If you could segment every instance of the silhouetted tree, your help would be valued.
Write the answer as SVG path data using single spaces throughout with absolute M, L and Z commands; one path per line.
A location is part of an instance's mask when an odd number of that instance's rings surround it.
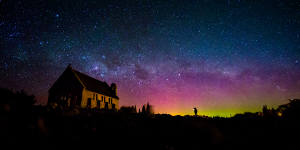
M 145 103 L 142 107 L 142 111 L 141 114 L 144 115 L 148 115 L 146 116 L 153 115 L 154 114 L 153 107 L 153 106 L 148 103 L 146 105 Z
M 264 117 L 271 118 L 277 117 L 277 113 L 275 109 L 274 108 L 270 109 L 267 108 L 267 105 L 263 105 L 262 112 Z
M 0 101 L 1 111 L 21 112 L 22 113 L 30 112 L 34 103 L 36 102 L 35 98 L 33 95 L 29 95 L 23 90 L 16 92 L 14 92 L 10 90 L 2 88 L 0 88 L 0 95 L 1 99 Z
M 265 115 L 269 112 L 268 111 L 267 105 L 263 105 L 262 111 L 264 116 Z
M 142 110 L 142 114 L 145 114 L 146 112 L 145 105 L 143 105 Z
M 153 110 L 153 106 L 148 103 L 147 102 L 146 109 L 146 114 L 149 115 L 153 114 L 154 113 Z
M 136 108 L 135 106 L 122 106 L 119 111 L 122 113 L 132 114 L 133 113 L 137 113 Z

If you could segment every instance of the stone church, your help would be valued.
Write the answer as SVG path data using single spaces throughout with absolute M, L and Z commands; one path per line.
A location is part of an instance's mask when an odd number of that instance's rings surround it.
M 115 83 L 113 83 L 109 86 L 106 82 L 103 82 L 91 77 L 76 70 L 71 67 L 71 65 L 69 65 L 62 74 L 52 86 L 49 90 L 48 99 L 48 105 L 53 105 L 53 104 L 61 106 L 65 108 L 81 107 L 82 108 L 106 109 L 110 109 L 119 110 L 119 98 L 117 95 L 117 87 Z

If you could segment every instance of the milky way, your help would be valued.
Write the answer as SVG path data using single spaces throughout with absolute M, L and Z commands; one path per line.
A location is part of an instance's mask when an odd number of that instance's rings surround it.
M 1 0 L 0 5 L 0 77 L 0 86 L 16 90 L 25 89 L 28 93 L 36 95 L 39 103 L 46 104 L 47 100 L 47 91 L 68 65 L 72 64 L 73 68 L 100 80 L 110 83 L 115 82 L 118 86 L 118 92 L 121 105 L 134 105 L 138 107 L 148 102 L 153 105 L 156 113 L 165 113 L 185 115 L 193 113 L 192 107 L 197 107 L 200 114 L 228 116 L 236 113 L 260 111 L 264 104 L 274 107 L 287 102 L 289 98 L 300 98 L 300 3 L 295 0 L 249 1 L 230 0 L 218 1 L 209 0 L 195 1 L 150 1 L 146 0 L 126 1 L 97 1 L 71 0 L 67 1 L 53 0 L 46 1 L 36 0 Z

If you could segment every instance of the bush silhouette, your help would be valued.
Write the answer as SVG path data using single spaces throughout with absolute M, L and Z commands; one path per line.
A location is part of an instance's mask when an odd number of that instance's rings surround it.
M 299 118 L 300 114 L 300 99 L 291 99 L 289 103 L 288 104 L 280 105 L 277 110 L 279 112 L 283 115 L 281 116 L 288 119 L 295 119 Z
M 23 113 L 30 112 L 32 109 L 33 104 L 36 102 L 35 98 L 33 95 L 29 95 L 23 90 L 15 92 L 12 91 L 8 89 L 0 88 L 0 107 L 1 111 L 10 112 L 21 112 Z

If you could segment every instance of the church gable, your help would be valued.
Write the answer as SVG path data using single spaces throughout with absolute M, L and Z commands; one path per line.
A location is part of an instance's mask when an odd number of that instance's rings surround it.
M 49 93 L 56 91 L 59 91 L 67 89 L 70 90 L 78 89 L 83 90 L 81 89 L 85 87 L 80 83 L 80 82 L 76 76 L 74 74 L 71 69 L 71 68 L 68 67 L 63 73 L 55 82 L 51 88 L 49 89 Z

